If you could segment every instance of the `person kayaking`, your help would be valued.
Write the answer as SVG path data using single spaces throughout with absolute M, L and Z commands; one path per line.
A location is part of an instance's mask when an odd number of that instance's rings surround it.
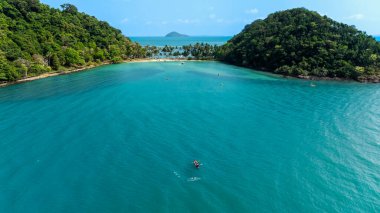
M 200 165 L 198 161 L 196 160 L 193 161 L 193 162 L 196 168 L 199 168 Z

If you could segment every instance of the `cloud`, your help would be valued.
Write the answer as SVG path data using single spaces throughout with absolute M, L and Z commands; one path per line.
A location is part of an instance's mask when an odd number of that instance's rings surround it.
M 348 17 L 345 18 L 347 19 L 360 20 L 364 19 L 364 15 L 359 13 L 357 14 L 355 14 Z
M 146 21 L 145 23 L 146 25 L 150 25 L 154 23 L 151 21 Z
M 129 22 L 129 20 L 130 19 L 126 18 L 122 20 L 121 23 L 125 24 Z
M 211 19 L 215 19 L 216 17 L 216 15 L 214 14 L 209 14 L 209 18 Z
M 220 18 L 216 20 L 218 23 L 223 23 L 224 21 L 224 19 Z
M 199 20 L 197 19 L 177 19 L 177 22 L 184 24 L 190 24 L 199 23 Z
M 256 14 L 260 11 L 256 8 L 254 8 L 252 9 L 246 10 L 245 13 L 250 14 Z
M 216 22 L 222 24 L 232 24 L 239 23 L 243 20 L 239 19 L 235 18 L 236 19 L 228 19 L 218 18 L 217 20 L 216 18 Z

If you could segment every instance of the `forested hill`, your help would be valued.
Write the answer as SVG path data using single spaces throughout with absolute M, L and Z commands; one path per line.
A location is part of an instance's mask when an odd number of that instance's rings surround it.
M 279 12 L 270 15 L 264 20 L 258 20 L 246 26 L 244 30 L 229 41 L 219 51 L 218 56 L 220 59 L 232 64 L 270 71 L 286 75 L 305 77 L 309 76 L 350 78 L 361 81 L 369 81 L 378 82 L 380 78 L 380 43 L 373 38 L 358 30 L 354 27 L 339 23 L 327 17 L 303 8 L 298 8 Z
M 35 76 L 53 70 L 58 70 L 64 67 L 73 67 L 87 65 L 93 63 L 99 63 L 108 60 L 116 62 L 127 58 L 144 56 L 144 51 L 141 46 L 122 35 L 121 31 L 110 26 L 107 22 L 99 21 L 94 17 L 79 12 L 75 6 L 68 4 L 62 5 L 60 9 L 51 8 L 37 0 L 0 0 L 0 81 L 13 81 L 25 77 Z

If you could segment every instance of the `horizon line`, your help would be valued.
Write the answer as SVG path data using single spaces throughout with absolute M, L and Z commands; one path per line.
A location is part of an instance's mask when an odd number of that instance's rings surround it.
M 235 35 L 188 35 L 185 37 L 232 37 Z M 167 37 L 164 35 L 147 35 L 149 36 L 143 35 L 125 35 L 128 37 Z
M 232 37 L 236 35 L 238 34 L 236 34 L 234 35 L 188 35 L 185 37 Z M 130 37 L 166 37 L 166 35 L 125 35 L 123 36 Z M 380 37 L 380 34 L 366 34 L 368 35 L 376 37 Z

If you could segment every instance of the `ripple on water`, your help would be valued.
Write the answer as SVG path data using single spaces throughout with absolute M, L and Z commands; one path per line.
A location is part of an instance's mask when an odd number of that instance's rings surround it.
M 295 79 L 288 79 L 214 62 L 186 62 L 183 66 L 174 63 L 140 63 L 105 66 L 90 71 L 45 79 L 0 89 L 0 190 L 0 212 L 22 212 L 26 209 L 37 212 L 98 211 L 105 212 L 136 211 L 151 212 L 184 211 L 205 212 L 300 211 L 375 212 L 380 211 L 380 124 L 380 85 L 349 82 L 313 82 Z M 195 158 L 205 164 L 199 169 L 195 169 L 192 162 Z

